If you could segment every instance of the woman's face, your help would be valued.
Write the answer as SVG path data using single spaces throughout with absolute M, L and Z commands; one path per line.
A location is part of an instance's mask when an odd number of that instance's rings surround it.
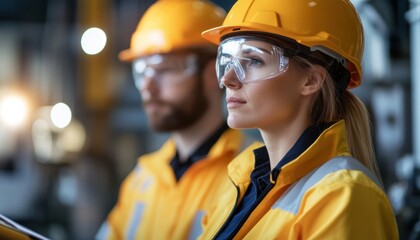
M 286 59 L 287 65 L 284 69 L 277 74 L 271 74 L 272 64 L 279 64 L 279 60 L 268 56 L 262 55 L 255 56 L 248 51 L 244 56 L 237 56 L 237 59 L 247 58 L 248 63 L 241 62 L 242 67 L 245 77 L 238 76 L 237 70 L 233 66 L 229 67 L 221 74 L 220 81 L 226 88 L 226 95 L 228 114 L 228 125 L 233 128 L 257 128 L 264 129 L 288 124 L 294 120 L 301 109 L 301 87 L 306 75 L 302 67 L 299 67 L 296 62 L 290 59 Z M 261 53 L 270 53 L 273 45 L 263 41 L 251 39 L 242 43 L 248 46 L 256 47 Z

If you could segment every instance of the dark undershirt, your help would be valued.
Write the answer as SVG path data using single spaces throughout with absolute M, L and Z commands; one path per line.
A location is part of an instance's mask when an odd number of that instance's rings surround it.
M 174 172 L 177 181 L 180 181 L 179 180 L 188 169 L 190 167 L 195 163 L 206 157 L 208 153 L 212 147 L 217 141 L 224 132 L 229 128 L 225 121 L 205 142 L 200 145 L 194 153 L 190 156 L 189 156 L 185 162 L 181 162 L 180 158 L 179 157 L 178 151 L 176 151 L 176 153 L 174 157 L 170 162 L 170 166 L 171 166 Z
M 216 235 L 215 239 L 232 239 L 242 226 L 251 213 L 273 187 L 274 185 L 270 180 L 270 175 L 272 172 L 274 182 L 280 173 L 282 167 L 296 158 L 300 155 L 319 137 L 322 132 L 334 123 L 327 123 L 325 124 L 320 124 L 312 126 L 306 129 L 294 145 L 271 172 L 270 162 L 268 152 L 265 146 L 254 150 L 255 166 L 250 176 L 251 182 L 242 200 Z

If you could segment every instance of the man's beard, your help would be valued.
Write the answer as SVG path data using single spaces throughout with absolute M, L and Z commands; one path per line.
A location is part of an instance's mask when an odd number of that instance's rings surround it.
M 157 114 L 147 113 L 149 123 L 153 130 L 160 132 L 168 132 L 180 130 L 184 129 L 190 126 L 199 120 L 202 116 L 208 109 L 208 101 L 204 95 L 204 90 L 202 85 L 202 79 L 196 79 L 199 81 L 196 85 L 196 89 L 192 92 L 190 96 L 186 97 L 181 101 L 177 103 L 171 103 L 163 101 L 159 99 L 152 99 L 148 102 L 144 102 L 145 107 L 149 104 L 156 104 L 160 110 L 164 109 L 168 111 L 163 113 L 159 110 Z

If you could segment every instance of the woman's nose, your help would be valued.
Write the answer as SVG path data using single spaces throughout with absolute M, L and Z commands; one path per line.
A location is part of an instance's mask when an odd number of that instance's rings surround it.
M 238 89 L 242 87 L 242 83 L 239 79 L 232 65 L 225 70 L 225 74 L 223 76 L 221 80 L 222 85 L 223 85 L 227 88 L 234 89 Z

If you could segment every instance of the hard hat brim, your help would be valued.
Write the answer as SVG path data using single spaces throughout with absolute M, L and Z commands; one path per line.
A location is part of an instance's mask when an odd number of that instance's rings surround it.
M 118 59 L 123 62 L 131 62 L 136 58 L 135 55 L 131 49 L 127 49 L 122 51 L 118 54 Z
M 245 28 L 242 26 L 219 26 L 202 32 L 202 37 L 212 43 L 218 45 L 220 44 L 221 37 L 224 35 L 223 32 L 226 32 L 226 34 L 235 30 L 233 29 L 240 29 L 240 31 L 259 31 L 256 29 L 249 28 Z
M 192 44 L 191 44 L 187 46 L 181 46 L 177 48 L 174 47 L 169 49 L 162 49 L 161 51 L 151 50 L 150 51 L 144 50 L 140 51 L 136 51 L 130 48 L 131 49 L 122 50 L 118 55 L 118 59 L 123 62 L 131 62 L 139 58 L 155 54 L 166 54 L 183 51 L 199 51 L 203 53 L 207 53 L 216 55 L 217 49 L 217 47 L 207 42 L 202 43 Z

